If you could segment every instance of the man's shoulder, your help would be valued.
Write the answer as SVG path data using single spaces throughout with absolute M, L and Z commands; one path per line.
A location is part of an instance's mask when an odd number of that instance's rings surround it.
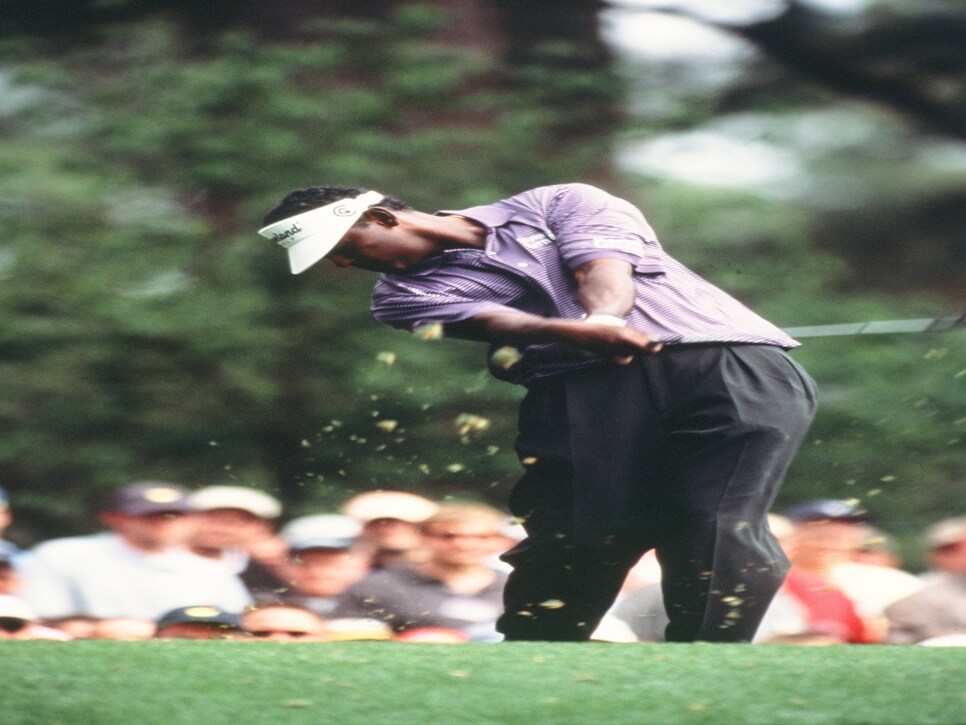
M 102 552 L 117 549 L 120 540 L 117 535 L 107 532 L 80 536 L 55 538 L 39 543 L 30 550 L 31 554 L 41 557 L 69 555 L 88 555 L 94 552 Z
M 551 212 L 559 206 L 570 204 L 580 204 L 589 200 L 616 200 L 614 196 L 600 188 L 583 182 L 570 182 L 535 187 L 515 193 L 487 204 L 469 207 L 458 212 L 482 221 L 489 226 L 499 226 L 511 217 L 510 212 L 520 213 L 524 211 L 539 215 Z
M 529 189 L 510 196 L 497 203 L 503 204 L 546 207 L 560 201 L 569 201 L 578 203 L 588 199 L 612 199 L 617 198 L 608 192 L 596 186 L 582 182 L 570 182 L 558 184 L 546 185 Z
M 901 569 L 891 567 L 859 562 L 844 562 L 835 566 L 836 578 L 875 583 L 900 583 L 917 590 L 922 588 L 922 580 L 911 573 Z
M 934 609 L 947 607 L 953 601 L 962 600 L 966 605 L 966 589 L 957 586 L 951 581 L 944 579 L 939 579 L 889 604 L 885 611 L 891 617 L 924 617 L 930 616 Z
M 946 574 L 927 583 L 920 589 L 912 594 L 908 599 L 916 598 L 916 601 L 953 600 L 961 600 L 966 606 L 966 576 Z
M 608 192 L 599 187 L 589 183 L 576 181 L 545 185 L 531 188 L 508 198 L 513 198 L 520 195 L 533 195 L 541 197 L 553 197 L 562 194 L 591 195 L 604 195 L 611 196 Z

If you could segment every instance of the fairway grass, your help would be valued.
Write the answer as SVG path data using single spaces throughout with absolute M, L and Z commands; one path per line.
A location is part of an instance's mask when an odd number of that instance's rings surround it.
M 340 725 L 456 725 L 480 723 L 606 725 L 682 723 L 801 723 L 966 724 L 966 649 L 871 646 L 805 647 L 758 645 L 652 645 L 515 643 L 445 645 L 383 642 L 297 643 L 196 641 L 77 641 L 68 643 L 0 641 L 0 722 L 4 725 L 38 724 L 127 725 L 334 723 Z

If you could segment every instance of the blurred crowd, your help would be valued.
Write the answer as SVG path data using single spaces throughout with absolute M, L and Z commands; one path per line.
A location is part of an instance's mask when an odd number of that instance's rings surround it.
M 502 609 L 501 594 L 508 572 L 498 556 L 524 538 L 523 528 L 495 508 L 476 503 L 437 502 L 405 491 L 366 491 L 345 501 L 339 511 L 287 518 L 279 501 L 265 492 L 241 486 L 211 486 L 195 490 L 164 482 L 144 482 L 118 489 L 98 511 L 103 533 L 47 540 L 23 551 L 2 537 L 14 514 L 6 493 L 0 488 L 0 639 L 211 639 L 318 641 L 375 640 L 448 643 L 500 640 L 494 624 Z M 966 516 L 939 521 L 922 535 L 928 571 L 915 575 L 905 569 L 893 541 L 854 501 L 821 500 L 805 503 L 771 517 L 770 524 L 791 563 L 787 580 L 769 610 L 756 642 L 811 645 L 880 643 L 966 646 Z M 631 571 L 619 600 L 594 634 L 596 640 L 619 642 L 660 642 L 667 622 L 662 603 L 659 561 L 650 553 Z M 744 592 L 713 592 L 741 618 Z

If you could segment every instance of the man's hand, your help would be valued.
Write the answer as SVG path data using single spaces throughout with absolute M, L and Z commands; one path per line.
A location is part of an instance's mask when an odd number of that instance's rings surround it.
M 607 258 L 598 258 L 581 265 L 575 272 L 580 302 L 588 312 L 583 321 L 586 326 L 597 327 L 626 328 L 625 318 L 634 303 L 636 292 L 632 278 L 633 268 L 627 261 Z M 605 355 L 610 355 L 615 363 L 627 365 L 637 352 L 656 353 L 663 347 L 642 334 L 627 330 L 631 334 L 614 339 L 614 335 L 599 331 L 592 333 L 590 342 L 575 343 L 582 349 Z M 629 345 L 634 349 L 615 353 L 614 347 L 627 349 Z
M 609 356 L 615 363 L 625 365 L 631 362 L 635 354 L 643 353 L 652 354 L 659 352 L 663 347 L 662 343 L 650 339 L 647 335 L 606 320 L 597 322 L 592 315 L 584 320 L 576 323 L 565 321 L 567 329 L 561 331 L 567 342 L 581 349 L 603 356 Z

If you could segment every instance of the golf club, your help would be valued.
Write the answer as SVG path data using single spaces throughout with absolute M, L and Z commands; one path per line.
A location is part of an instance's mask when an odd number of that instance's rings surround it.
M 783 331 L 793 337 L 822 337 L 870 334 L 898 334 L 945 331 L 966 326 L 966 310 L 958 316 L 896 320 L 886 320 L 852 323 L 830 324 L 787 328 Z
M 959 316 L 894 320 L 885 320 L 851 323 L 841 323 L 783 328 L 784 332 L 795 338 L 810 338 L 875 334 L 902 334 L 945 331 L 966 327 L 966 309 Z M 675 344 L 704 344 L 715 341 L 710 339 L 694 337 L 685 337 Z

